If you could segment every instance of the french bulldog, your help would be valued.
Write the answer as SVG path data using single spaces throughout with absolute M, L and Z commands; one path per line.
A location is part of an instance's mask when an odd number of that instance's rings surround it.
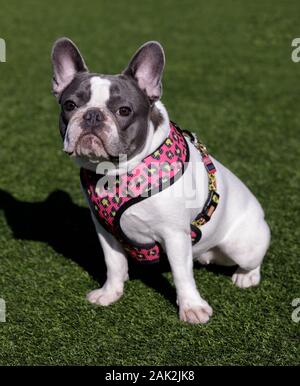
M 189 156 L 188 165 L 181 177 L 161 191 L 128 207 L 120 219 L 120 225 L 124 234 L 139 245 L 158 243 L 167 256 L 176 288 L 180 320 L 191 323 L 206 323 L 212 315 L 212 308 L 200 295 L 193 276 L 193 262 L 196 260 L 203 264 L 237 265 L 231 281 L 241 289 L 258 285 L 261 277 L 260 272 L 262 262 L 270 242 L 270 230 L 264 218 L 264 213 L 257 199 L 237 177 L 213 157 L 210 158 L 216 170 L 216 180 L 218 185 L 219 203 L 209 222 L 202 225 L 202 238 L 193 245 L 190 225 L 205 205 L 209 193 L 207 169 L 200 153 L 192 139 L 185 137 Z M 52 52 L 53 76 L 53 91 L 61 108 L 59 122 L 64 151 L 85 171 L 96 173 L 103 163 L 114 165 L 101 174 L 103 179 L 106 173 L 117 176 L 131 171 L 164 143 L 170 132 L 170 121 L 167 110 L 160 100 L 162 93 L 162 76 L 165 63 L 165 55 L 161 44 L 155 41 L 148 42 L 141 46 L 121 73 L 116 75 L 106 75 L 89 72 L 84 60 L 75 44 L 66 37 L 55 41 Z M 101 223 L 92 209 L 91 213 L 104 254 L 107 268 L 107 278 L 104 286 L 89 293 L 86 298 L 92 303 L 107 306 L 116 301 L 122 296 L 125 282 L 128 278 L 128 256 L 122 242 Z M 87 197 L 90 208 L 91 200 Z

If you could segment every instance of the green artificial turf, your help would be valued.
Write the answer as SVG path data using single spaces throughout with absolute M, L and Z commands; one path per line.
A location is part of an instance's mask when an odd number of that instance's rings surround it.
M 25 1 L 10 0 L 0 2 L 0 37 L 7 41 L 7 63 L 0 63 L 0 296 L 6 301 L 7 313 L 6 323 L 0 323 L 0 365 L 76 364 L 81 365 L 164 365 L 294 365 L 300 363 L 299 342 L 300 324 L 292 321 L 292 299 L 300 297 L 299 274 L 299 181 L 300 63 L 291 62 L 292 40 L 300 36 L 299 1 L 158 1 L 57 1 Z M 122 70 L 137 47 L 147 40 L 159 40 L 165 48 L 167 60 L 163 98 L 172 119 L 182 126 L 197 131 L 213 155 L 240 177 L 258 197 L 264 208 L 272 231 L 272 243 L 262 268 L 263 281 L 257 289 L 241 290 L 232 285 L 228 271 L 195 267 L 195 279 L 202 295 L 214 309 L 214 315 L 208 325 L 189 325 L 179 321 L 171 275 L 167 269 L 160 276 L 151 268 L 148 273 L 137 272 L 126 285 L 123 298 L 111 307 L 98 308 L 87 303 L 84 295 L 104 281 L 105 270 L 91 221 L 79 187 L 78 170 L 63 153 L 58 128 L 58 107 L 50 91 L 51 75 L 50 52 L 53 41 L 63 35 L 70 37 L 78 44 L 91 70 L 106 73 L 116 73 Z

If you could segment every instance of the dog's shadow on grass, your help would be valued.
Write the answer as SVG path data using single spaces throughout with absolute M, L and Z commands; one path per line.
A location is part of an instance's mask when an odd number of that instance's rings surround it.
M 69 194 L 60 190 L 53 191 L 44 201 L 38 202 L 28 202 L 17 200 L 9 193 L 0 189 L 0 210 L 3 210 L 8 224 L 12 231 L 13 235 L 16 239 L 28 240 L 44 242 L 50 246 L 58 253 L 75 262 L 85 270 L 102 286 L 106 278 L 106 268 L 103 253 L 94 228 L 89 209 L 84 207 L 79 206 L 73 202 Z M 162 274 L 162 272 L 169 272 L 170 268 L 166 258 L 164 256 L 159 264 L 144 265 L 136 264 L 129 260 L 129 268 L 130 278 L 141 280 L 147 285 L 162 295 L 175 305 L 176 302 L 176 294 L 174 288 L 167 279 Z M 229 274 L 225 268 L 211 266 L 210 270 L 220 274 Z M 195 268 L 201 268 L 198 264 Z

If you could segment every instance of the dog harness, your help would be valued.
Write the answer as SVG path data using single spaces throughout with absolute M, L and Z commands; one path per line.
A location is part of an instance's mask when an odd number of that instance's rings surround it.
M 208 175 L 208 197 L 202 210 L 191 223 L 191 240 L 194 245 L 201 239 L 202 233 L 200 228 L 209 221 L 217 206 L 219 201 L 216 182 L 216 169 L 204 145 L 199 143 L 195 135 L 186 130 L 182 130 L 174 123 L 170 121 L 170 131 L 164 142 L 151 154 L 147 156 L 131 171 L 113 177 L 111 182 L 108 176 L 105 176 L 106 183 L 102 184 L 101 180 L 104 176 L 83 168 L 80 171 L 80 175 L 82 186 L 88 198 L 89 204 L 96 218 L 103 227 L 117 238 L 129 256 L 139 262 L 155 262 L 159 260 L 162 249 L 158 242 L 147 244 L 140 244 L 129 239 L 121 229 L 120 220 L 123 213 L 131 206 L 166 189 L 181 177 L 186 170 L 189 160 L 189 148 L 186 140 L 187 136 L 200 153 Z

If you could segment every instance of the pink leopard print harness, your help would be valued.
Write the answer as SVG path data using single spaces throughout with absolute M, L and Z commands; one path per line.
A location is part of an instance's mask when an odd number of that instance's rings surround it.
M 199 241 L 202 235 L 200 227 L 209 221 L 218 204 L 219 198 L 217 191 L 215 174 L 216 170 L 210 158 L 204 145 L 198 143 L 196 137 L 188 131 L 183 131 L 174 123 L 170 121 L 170 131 L 168 136 L 156 151 L 146 157 L 131 171 L 117 176 L 103 184 L 101 180 L 104 176 L 88 170 L 81 168 L 80 173 L 81 183 L 89 202 L 92 211 L 101 225 L 118 239 L 129 256 L 140 262 L 155 262 L 159 260 L 162 249 L 159 243 L 155 242 L 148 244 L 139 244 L 129 239 L 122 230 L 120 224 L 121 215 L 131 206 L 162 191 L 170 186 L 182 176 L 189 161 L 189 149 L 185 137 L 189 137 L 200 153 L 209 176 L 209 195 L 203 209 L 191 224 L 191 240 L 193 244 Z

